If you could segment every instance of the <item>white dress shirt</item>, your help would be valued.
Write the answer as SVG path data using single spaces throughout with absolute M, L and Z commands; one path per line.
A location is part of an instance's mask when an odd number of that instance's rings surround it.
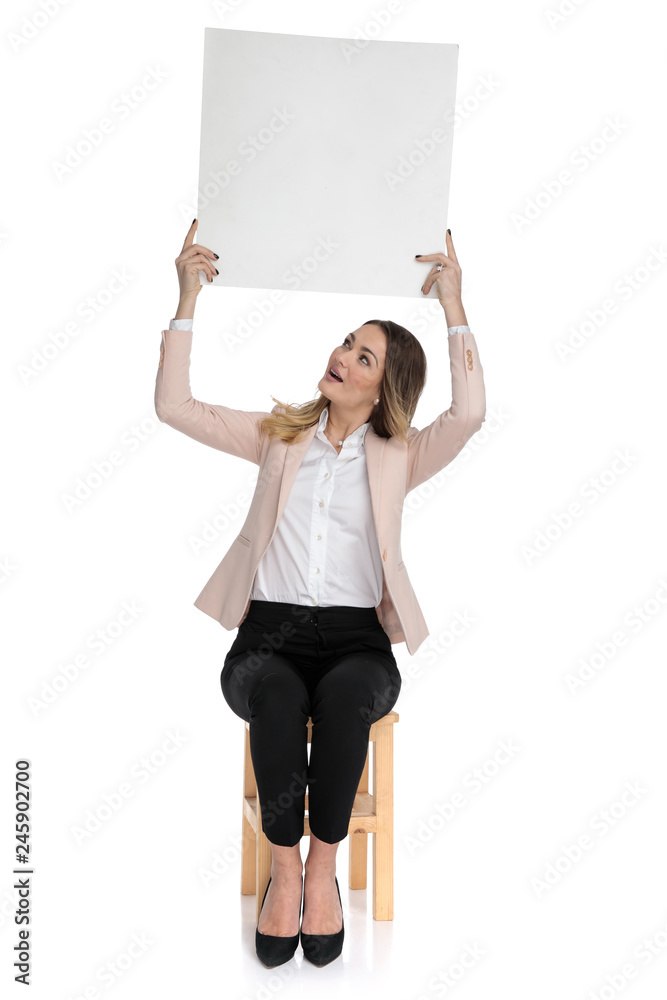
M 323 433 L 330 413 L 327 406 L 321 414 L 317 430 L 299 468 L 282 515 L 270 545 L 258 565 L 250 595 L 251 600 L 279 601 L 299 605 L 377 607 L 381 601 L 383 567 L 375 529 L 367 471 L 364 440 L 370 421 L 364 423 L 345 438 L 340 454 Z M 170 329 L 192 330 L 192 318 L 170 321 Z M 448 327 L 448 334 L 470 331 L 468 326 Z
M 324 432 L 330 412 L 326 406 L 321 415 L 315 435 L 300 465 L 286 505 L 269 547 L 259 563 L 250 599 L 278 601 L 301 605 L 377 607 L 382 597 L 382 562 L 375 529 L 366 464 L 364 440 L 370 421 L 365 422 L 346 437 L 339 454 Z

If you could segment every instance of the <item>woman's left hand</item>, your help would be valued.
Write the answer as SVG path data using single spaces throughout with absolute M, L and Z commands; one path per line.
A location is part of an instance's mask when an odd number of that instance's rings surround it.
M 442 252 L 417 256 L 416 260 L 424 262 L 435 261 L 436 263 L 427 276 L 422 287 L 422 291 L 424 295 L 428 294 L 434 282 L 436 283 L 438 299 L 443 306 L 461 300 L 461 286 L 462 272 L 454 248 L 451 234 L 448 230 L 446 237 L 447 254 Z M 441 271 L 436 270 L 438 263 L 444 266 Z

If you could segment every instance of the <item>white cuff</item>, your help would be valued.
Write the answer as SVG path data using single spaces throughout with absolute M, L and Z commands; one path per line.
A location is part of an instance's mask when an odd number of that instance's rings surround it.
M 448 327 L 448 335 L 452 335 L 458 333 L 471 332 L 469 326 L 465 325 L 459 325 L 455 326 Z
M 169 329 L 185 331 L 191 331 L 193 328 L 193 318 L 185 318 L 179 320 L 171 319 L 169 325 Z

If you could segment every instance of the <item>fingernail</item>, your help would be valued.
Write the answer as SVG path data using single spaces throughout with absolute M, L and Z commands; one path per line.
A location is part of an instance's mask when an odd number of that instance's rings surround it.
M 219 255 L 216 253 L 214 253 L 214 257 L 217 259 L 219 259 Z
M 219 275 L 219 272 L 216 268 L 215 271 L 216 269 L 216 274 Z
M 451 235 L 451 229 L 448 228 L 447 231 L 448 234 Z
M 196 216 L 192 221 L 191 225 L 194 224 L 195 220 L 196 222 Z
M 417 258 L 418 258 L 424 255 L 418 254 L 414 256 Z

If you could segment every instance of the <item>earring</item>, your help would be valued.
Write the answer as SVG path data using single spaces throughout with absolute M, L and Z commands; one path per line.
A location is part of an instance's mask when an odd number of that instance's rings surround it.
M 375 398 L 375 403 L 378 403 L 379 402 L 379 398 L 377 398 L 376 400 Z

